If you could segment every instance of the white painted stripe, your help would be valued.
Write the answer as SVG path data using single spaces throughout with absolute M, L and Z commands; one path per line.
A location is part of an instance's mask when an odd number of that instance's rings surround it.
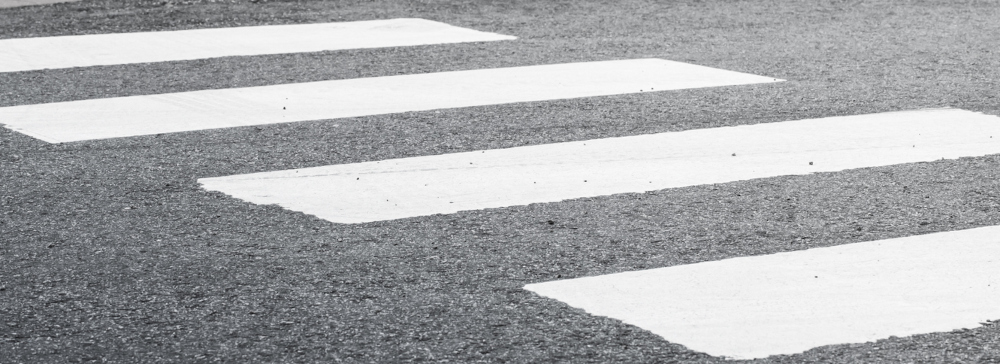
M 26 6 L 52 4 L 59 3 L 76 2 L 81 0 L 0 0 L 0 8 L 6 8 Z
M 737 258 L 696 264 L 526 285 L 526 289 L 600 316 L 608 316 L 650 331 L 668 340 L 711 355 L 745 359 L 797 353 L 823 345 L 866 342 L 885 338 L 978 327 L 981 322 L 1000 318 L 1000 227 L 983 228 L 853 244 L 762 256 Z
M 230 56 L 240 56 L 402 46 L 517 39 L 512 36 L 478 31 L 423 19 L 390 19 L 368 21 L 222 28 L 172 31 L 80 35 L 0 40 L 0 72 L 152 62 L 188 60 Z
M 780 81 L 770 78 L 658 59 L 639 59 L 449 72 L 329 81 L 294 84 L 79 101 L 0 108 L 0 120 L 9 128 L 49 142 L 63 142 L 242 126 L 473 106 L 670 90 Z
M 253 203 L 278 205 L 340 223 L 357 223 L 470 210 L 559 201 L 567 199 L 770 177 L 1000 153 L 1000 118 L 962 110 L 941 109 L 827 118 L 604 139 L 400 159 L 201 179 L 200 183 L 208 190 L 219 191 Z

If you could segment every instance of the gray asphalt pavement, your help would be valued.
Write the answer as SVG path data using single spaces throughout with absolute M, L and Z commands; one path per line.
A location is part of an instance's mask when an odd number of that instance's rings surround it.
M 591 139 L 845 115 L 949 107 L 1000 116 L 1000 2 L 992 1 L 591 1 L 452 1 L 84 0 L 79 2 L 0 9 L 0 39 L 44 36 L 415 17 L 519 37 L 505 41 L 275 55 L 0 73 L 0 106 L 327 80 L 601 60 L 659 58 L 783 79 L 787 82 L 438 110 L 54 144 L 0 128 L 0 363 L 119 362 L 528 362 L 721 363 L 727 360 L 690 350 L 621 321 L 592 315 L 522 289 L 526 284 L 986 226 L 1000 225 L 1000 155 L 753 180 L 359 224 L 338 224 L 271 205 L 255 205 L 200 188 L 198 178 Z M 1000 324 L 988 322 L 977 328 L 815 348 L 801 354 L 758 359 L 764 363 L 1000 363 Z

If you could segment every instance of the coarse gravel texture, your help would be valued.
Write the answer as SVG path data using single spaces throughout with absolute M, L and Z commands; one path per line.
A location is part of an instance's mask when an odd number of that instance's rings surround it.
M 474 29 L 518 36 L 518 40 L 0 73 L 0 106 L 310 81 L 571 62 L 654 57 L 785 79 L 789 82 L 464 108 L 58 144 L 50 144 L 0 128 L 0 363 L 135 362 L 517 362 L 723 363 L 727 360 L 692 351 L 617 320 L 593 316 L 521 289 L 525 284 L 1000 224 L 1000 155 L 718 184 L 352 225 L 336 224 L 274 206 L 254 205 L 199 188 L 198 178 L 404 157 L 840 115 L 951 107 L 1000 116 L 1000 2 L 992 1 L 568 1 L 209 1 L 86 0 L 74 3 L 0 9 L 0 38 L 417 17 Z M 1000 363 L 1000 323 L 991 320 L 978 328 L 816 348 L 801 354 L 760 359 L 759 363 Z

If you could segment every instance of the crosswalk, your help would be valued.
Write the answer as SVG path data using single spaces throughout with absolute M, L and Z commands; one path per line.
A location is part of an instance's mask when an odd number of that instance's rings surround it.
M 11 129 L 50 142 L 65 142 L 290 122 L 511 103 L 672 90 L 691 88 L 773 82 L 779 81 L 769 78 L 656 59 L 595 62 L 478 70 L 304 83 L 90 100 L 0 108 L 0 116 Z
M 805 119 L 440 154 L 280 170 L 258 170 L 248 174 L 195 176 L 204 193 L 217 192 L 257 205 L 277 205 L 289 211 L 312 215 L 336 224 L 362 224 L 537 204 L 558 204 L 569 200 L 770 178 L 986 156 L 1000 154 L 1000 117 L 978 112 L 930 106 L 911 110 Z M 527 283 L 523 289 L 566 306 L 633 325 L 693 351 L 728 359 L 755 359 L 798 354 L 821 346 L 856 343 L 978 327 L 983 322 L 1000 318 L 1000 229 L 986 227 L 630 271 Z M 67 143 L 289 123 L 496 105 L 537 105 L 549 101 L 624 95 L 679 93 L 701 88 L 779 85 L 793 81 L 657 58 L 634 58 L 360 78 L 0 107 L 0 123 L 7 129 L 49 143 Z M 519 36 L 485 32 L 422 19 L 410 18 L 350 22 L 11 39 L 0 40 L 0 72 L 12 72 L 318 51 L 520 40 Z
M 959 110 L 942 109 L 818 119 L 584 141 L 320 167 L 203 179 L 198 180 L 206 188 L 259 204 L 275 204 L 340 223 L 358 223 L 583 198 L 781 176 L 977 156 L 1000 153 L 1000 118 Z
M 154 32 L 119 33 L 11 39 L 0 40 L 0 73 L 32 70 L 188 60 L 233 56 L 243 56 L 372 48 L 487 41 L 511 40 L 516 37 L 473 30 L 422 19 L 389 19 L 352 22 L 202 29 Z
M 81 0 L 4 0 L 0 2 L 0 8 L 19 7 L 36 5 L 40 5 L 60 3 L 79 1 Z
M 991 274 L 1000 258 L 1000 227 L 939 233 L 761 256 L 747 257 L 649 270 L 532 284 L 525 288 L 547 297 L 560 300 L 593 314 L 612 317 L 649 330 L 669 340 L 709 354 L 737 359 L 752 359 L 784 354 L 794 354 L 825 345 L 873 341 L 885 338 L 973 328 L 1000 315 L 1000 280 Z

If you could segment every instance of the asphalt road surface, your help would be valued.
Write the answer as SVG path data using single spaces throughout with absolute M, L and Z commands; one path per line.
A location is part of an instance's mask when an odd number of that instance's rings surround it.
M 0 127 L 0 362 L 453 362 L 722 363 L 732 360 L 692 349 L 638 326 L 587 311 L 525 288 L 546 282 L 703 263 L 1000 225 L 1000 156 L 995 154 L 718 183 L 357 223 L 336 223 L 277 205 L 256 204 L 203 188 L 198 179 L 304 168 L 641 135 L 842 116 L 946 108 L 1000 116 L 1000 1 L 451 1 L 85 0 L 71 3 L 0 8 L 0 39 L 404 18 L 427 19 L 459 27 L 518 37 L 510 40 L 232 57 L 0 73 L 0 107 L 282 84 L 569 63 L 655 58 L 785 80 L 778 82 L 487 105 L 54 143 Z M 968 327 L 828 345 L 755 359 L 764 363 L 1000 363 L 1000 324 L 998 315 Z M 972 273 L 997 287 L 1000 269 L 988 264 Z M 795 330 L 822 336 L 830 329 L 821 321 Z M 971 247 L 987 256 L 1000 249 L 995 241 Z

